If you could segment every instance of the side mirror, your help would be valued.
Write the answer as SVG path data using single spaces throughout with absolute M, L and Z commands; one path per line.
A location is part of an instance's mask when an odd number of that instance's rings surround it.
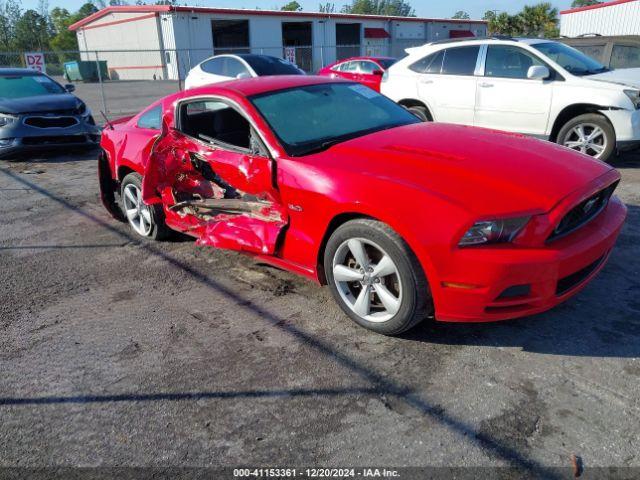
M 536 65 L 538 66 L 533 66 L 529 67 L 527 74 L 527 79 L 542 80 L 548 79 L 551 75 L 551 71 L 545 66 Z
M 236 79 L 242 79 L 249 78 L 252 76 L 247 72 L 240 72 L 236 77 Z
M 75 85 L 71 84 L 66 84 L 64 87 L 67 92 L 71 93 L 75 91 Z
M 379 69 L 372 71 L 372 73 L 373 75 L 378 76 L 382 76 L 384 75 L 384 71 Z

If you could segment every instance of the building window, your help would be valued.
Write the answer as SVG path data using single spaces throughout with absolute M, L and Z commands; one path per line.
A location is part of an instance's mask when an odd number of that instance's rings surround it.
M 249 53 L 250 49 L 249 38 L 249 20 L 212 20 L 212 29 L 214 48 L 214 54 L 233 53 Z

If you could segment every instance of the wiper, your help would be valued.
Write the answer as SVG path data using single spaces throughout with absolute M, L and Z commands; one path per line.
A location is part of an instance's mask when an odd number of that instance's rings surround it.
M 302 156 L 321 152 L 326 150 L 335 145 L 343 142 L 345 140 L 339 139 L 336 139 L 323 142 L 310 148 L 297 153 L 298 156 Z

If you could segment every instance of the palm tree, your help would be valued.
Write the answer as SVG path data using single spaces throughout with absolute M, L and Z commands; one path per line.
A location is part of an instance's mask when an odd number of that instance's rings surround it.
M 533 36 L 540 37 L 553 31 L 557 28 L 558 18 L 558 10 L 552 6 L 550 2 L 545 2 L 532 6 L 525 6 L 519 15 L 522 29 L 522 33 L 528 36 Z

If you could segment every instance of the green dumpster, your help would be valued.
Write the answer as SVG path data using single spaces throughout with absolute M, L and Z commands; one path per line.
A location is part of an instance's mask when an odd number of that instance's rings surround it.
M 107 61 L 72 61 L 64 63 L 64 76 L 69 81 L 98 82 L 100 78 L 98 74 L 97 66 L 99 63 L 100 69 L 100 73 L 103 80 L 108 78 Z

